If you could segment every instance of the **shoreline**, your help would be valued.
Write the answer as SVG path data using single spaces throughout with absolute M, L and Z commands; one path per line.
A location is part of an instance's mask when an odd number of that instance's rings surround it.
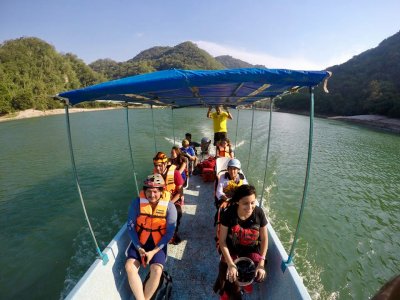
M 400 134 L 400 119 L 390 118 L 385 116 L 377 115 L 365 115 L 343 116 L 331 116 L 333 117 L 316 115 L 318 117 L 334 120 L 342 121 L 362 125 L 371 128 L 390 132 Z M 30 109 L 16 112 L 16 113 L 0 116 L 0 123 L 10 121 L 30 118 L 50 116 L 53 115 L 65 114 L 65 110 L 63 109 L 57 109 L 41 111 L 41 110 Z M 109 110 L 120 109 L 123 107 L 108 107 L 104 108 L 70 108 L 69 113 L 88 112 L 94 111 Z M 308 115 L 304 112 L 284 111 L 277 111 L 277 112 L 297 114 L 300 115 Z
M 315 114 L 315 117 L 346 122 L 361 125 L 369 128 L 393 133 L 400 134 L 400 119 L 392 118 L 380 115 L 364 115 L 342 116 L 331 116 L 325 115 Z M 308 116 L 310 112 L 306 111 L 278 110 L 276 112 L 288 113 L 293 114 Z
M 336 120 L 352 123 L 359 124 L 368 127 L 381 130 L 390 132 L 400 134 L 400 119 L 390 118 L 385 116 L 377 115 L 355 115 L 353 116 L 341 116 L 327 117 L 327 119 Z
M 4 122 L 9 121 L 25 119 L 30 118 L 50 116 L 55 115 L 63 114 L 65 113 L 65 109 L 61 108 L 62 109 L 56 109 L 41 111 L 42 110 L 28 109 L 23 111 L 19 111 L 15 113 L 9 114 L 2 116 L 0 116 L 0 122 Z M 87 112 L 105 110 L 121 109 L 121 107 L 109 107 L 107 108 L 69 108 L 69 113 Z

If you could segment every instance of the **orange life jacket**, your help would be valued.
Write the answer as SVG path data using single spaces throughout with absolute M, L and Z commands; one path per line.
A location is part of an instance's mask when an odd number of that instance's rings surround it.
M 166 234 L 167 220 L 167 211 L 169 200 L 170 200 L 168 192 L 163 194 L 156 206 L 153 210 L 148 200 L 144 197 L 144 193 L 142 190 L 140 193 L 140 212 L 137 218 L 136 223 L 136 230 L 138 233 L 140 243 L 143 245 L 146 243 L 151 233 L 154 243 L 157 244 L 161 240 L 162 236 Z
M 174 173 L 176 169 L 176 165 L 172 165 L 168 167 L 168 168 L 165 180 L 166 187 L 165 185 L 165 190 L 171 193 L 172 195 L 175 191 L 176 187 L 174 177 Z
M 215 156 L 220 157 L 231 157 L 231 151 L 230 146 L 226 145 L 228 146 L 224 147 L 218 146 L 217 149 L 217 155 Z
M 167 173 L 165 178 L 164 178 L 166 186 L 165 185 L 165 190 L 171 193 L 172 194 L 174 194 L 176 187 L 174 177 L 174 173 L 176 169 L 177 166 L 175 165 L 170 165 L 168 166 L 167 167 Z M 153 170 L 154 175 L 155 174 L 158 173 L 157 172 L 155 168 Z M 162 176 L 164 177 L 163 173 Z

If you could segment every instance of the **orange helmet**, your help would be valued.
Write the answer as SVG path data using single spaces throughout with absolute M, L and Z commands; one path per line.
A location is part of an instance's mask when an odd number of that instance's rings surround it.
M 161 152 L 158 152 L 154 158 L 153 159 L 153 163 L 166 163 L 168 160 L 168 158 L 165 153 Z
M 164 188 L 165 186 L 165 182 L 161 174 L 152 174 L 147 177 L 143 184 L 145 186 L 143 187 L 154 188 Z

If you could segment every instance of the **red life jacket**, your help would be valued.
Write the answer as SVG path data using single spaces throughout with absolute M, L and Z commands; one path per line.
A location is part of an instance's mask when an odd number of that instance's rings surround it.
M 250 228 L 243 228 L 239 225 L 237 224 L 231 228 L 232 233 L 231 234 L 231 238 L 234 246 L 238 245 L 245 246 L 254 246 L 258 245 L 259 241 L 259 230 L 260 226 L 257 224 L 254 225 Z

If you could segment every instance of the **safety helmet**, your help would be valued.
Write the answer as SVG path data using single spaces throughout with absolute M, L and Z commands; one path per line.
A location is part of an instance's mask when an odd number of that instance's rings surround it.
M 166 163 L 168 160 L 168 158 L 166 154 L 162 152 L 158 152 L 154 158 L 153 157 L 153 162 L 156 163 Z
M 230 167 L 234 167 L 238 169 L 241 169 L 241 164 L 239 160 L 237 159 L 231 159 L 228 163 L 227 167 L 229 168 Z
M 210 141 L 210 139 L 206 137 L 204 137 L 201 139 L 201 143 L 204 144 L 211 142 Z
M 256 272 L 256 267 L 254 263 L 250 258 L 246 257 L 238 257 L 234 262 L 237 268 L 238 273 L 238 277 L 237 279 L 240 287 L 241 286 L 246 286 L 250 284 L 254 281 Z
M 144 184 L 143 182 L 144 187 L 153 188 L 161 188 L 165 187 L 165 182 L 161 174 L 151 174 L 145 179 Z

